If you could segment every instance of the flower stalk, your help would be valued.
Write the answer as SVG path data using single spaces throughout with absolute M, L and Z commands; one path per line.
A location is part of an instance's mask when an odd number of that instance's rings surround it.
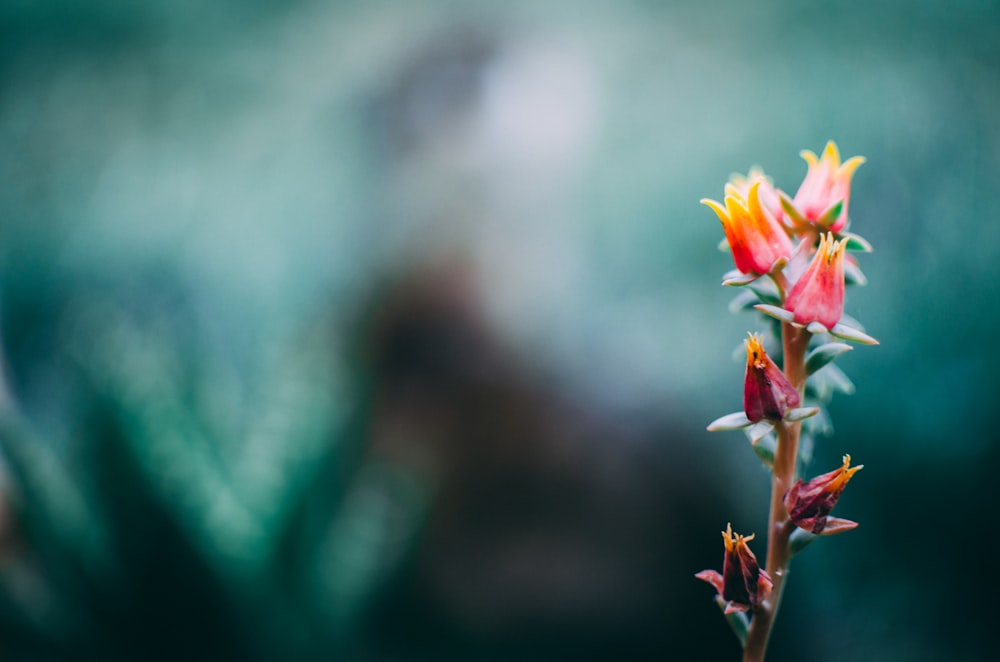
M 726 548 L 723 573 L 708 569 L 696 575 L 717 589 L 716 599 L 743 645 L 743 662 L 763 662 L 793 556 L 817 538 L 854 529 L 857 523 L 829 515 L 845 486 L 861 466 L 851 468 L 848 454 L 842 467 L 804 482 L 798 477 L 799 468 L 808 463 L 817 438 L 831 434 L 825 405 L 835 389 L 853 385 L 832 361 L 852 348 L 833 338 L 871 345 L 879 343 L 843 313 L 845 286 L 866 282 L 854 258 L 845 256 L 846 251 L 872 251 L 866 240 L 846 231 L 851 176 L 864 159 L 856 156 L 841 164 L 835 143 L 829 142 L 821 158 L 803 151 L 810 169 L 794 199 L 773 186 L 758 168 L 747 177 L 737 176 L 726 186 L 725 205 L 703 198 L 722 223 L 737 271 L 726 275 L 722 284 L 748 290 L 734 301 L 733 310 L 755 309 L 769 326 L 771 339 L 779 340 L 774 357 L 768 355 L 763 334 L 751 333 L 745 342 L 747 353 L 743 411 L 721 417 L 708 426 L 709 431 L 743 429 L 760 460 L 772 471 L 765 564 L 762 569 L 747 544 L 755 536 L 734 534 L 729 526 L 723 534 Z M 754 284 L 766 274 L 774 287 Z M 845 277 L 845 263 L 850 266 L 851 278 Z

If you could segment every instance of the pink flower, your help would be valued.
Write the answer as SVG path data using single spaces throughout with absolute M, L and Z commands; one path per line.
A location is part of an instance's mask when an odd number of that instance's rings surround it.
M 786 298 L 784 305 L 787 310 L 792 311 L 796 322 L 806 325 L 815 321 L 830 329 L 838 323 L 843 314 L 845 282 L 843 262 L 847 239 L 835 241 L 832 234 L 828 233 L 821 236 L 819 246 L 811 262 L 804 273 L 798 279 Z
M 724 207 L 714 200 L 702 198 L 701 202 L 714 210 L 722 223 L 737 268 L 741 273 L 763 275 L 769 273 L 777 260 L 790 258 L 793 247 L 791 241 L 782 226 L 762 204 L 760 198 L 761 179 L 752 183 L 745 198 L 734 185 L 728 183 L 725 189 L 726 194 Z
M 805 220 L 824 229 L 838 233 L 847 226 L 851 179 L 855 170 L 865 161 L 864 157 L 856 156 L 841 164 L 839 152 L 835 143 L 830 141 L 819 158 L 812 152 L 806 149 L 800 153 L 807 162 L 808 171 L 793 200 L 793 204 Z M 843 204 L 835 218 L 827 218 L 827 213 L 839 202 Z
M 722 574 L 714 570 L 706 570 L 699 572 L 694 576 L 711 584 L 717 591 L 720 597 L 727 602 L 725 613 L 742 612 L 758 607 L 773 586 L 772 581 L 767 572 L 759 567 L 755 556 L 749 548 L 747 544 L 755 535 L 743 536 L 732 532 L 731 525 L 727 525 L 727 530 L 722 532 L 725 548 L 725 554 Z
M 785 506 L 793 523 L 798 527 L 817 535 L 823 533 L 832 534 L 855 528 L 858 523 L 829 516 L 849 480 L 858 471 L 862 469 L 863 465 L 850 468 L 850 455 L 844 455 L 842 467 L 828 473 L 816 477 L 804 483 L 800 480 L 788 490 L 784 498 Z
M 744 411 L 750 421 L 757 422 L 763 419 L 781 420 L 789 408 L 797 407 L 800 403 L 800 395 L 776 364 L 766 353 L 759 335 L 751 333 L 748 338 L 744 341 L 747 353 L 744 396 Z

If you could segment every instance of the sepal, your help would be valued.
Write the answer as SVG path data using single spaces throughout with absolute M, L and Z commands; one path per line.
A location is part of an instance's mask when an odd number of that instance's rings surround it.
M 856 252 L 871 253 L 873 249 L 872 245 L 864 238 L 857 234 L 846 232 L 838 232 L 838 238 L 843 239 L 847 238 L 846 250 Z
M 790 199 L 783 193 L 779 193 L 780 203 L 783 210 L 792 222 L 793 226 L 800 228 L 807 228 L 811 225 L 803 216 L 795 206 L 791 199 Z
M 838 219 L 843 209 L 844 203 L 843 199 L 836 202 L 823 212 L 817 220 L 816 223 L 824 228 L 828 228 L 834 224 Z
M 850 520 L 828 516 L 826 520 L 826 525 L 821 534 L 820 535 L 825 536 L 834 535 L 858 528 L 858 523 Z

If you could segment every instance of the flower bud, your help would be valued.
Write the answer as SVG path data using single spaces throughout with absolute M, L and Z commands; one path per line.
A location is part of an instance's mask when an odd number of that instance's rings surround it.
M 790 518 L 795 525 L 813 534 L 836 533 L 856 527 L 856 522 L 830 517 L 830 513 L 836 504 L 847 483 L 856 472 L 862 469 L 863 465 L 850 468 L 850 455 L 844 455 L 842 467 L 828 473 L 816 477 L 804 483 L 800 478 L 789 490 L 783 499 Z
M 793 204 L 804 219 L 824 230 L 839 232 L 846 227 L 848 220 L 848 207 L 851 179 L 855 170 L 866 160 L 862 157 L 856 156 L 841 164 L 839 152 L 834 141 L 829 141 L 819 159 L 812 151 L 804 150 L 801 154 L 808 164 L 808 171 L 793 200 Z M 829 213 L 837 203 L 842 203 L 839 212 L 831 219 Z
M 760 568 L 754 555 L 747 544 L 755 535 L 743 536 L 732 532 L 731 524 L 727 524 L 727 530 L 722 532 L 725 548 L 725 553 L 722 574 L 714 570 L 706 570 L 699 572 L 694 576 L 711 584 L 726 603 L 725 613 L 742 612 L 758 607 L 773 586 L 772 580 L 766 571 Z
M 747 353 L 747 359 L 744 390 L 744 410 L 747 417 L 751 422 L 757 422 L 763 419 L 781 420 L 789 409 L 799 406 L 801 399 L 800 395 L 781 370 L 765 351 L 759 334 L 750 333 L 744 342 Z
M 797 280 L 785 300 L 784 307 L 794 313 L 795 322 L 805 325 L 815 321 L 830 329 L 838 323 L 843 314 L 845 290 L 844 257 L 847 239 L 836 242 L 832 234 L 828 233 L 821 236 L 819 246 L 811 262 L 804 273 Z
M 770 272 L 775 262 L 782 258 L 786 260 L 791 256 L 793 248 L 790 238 L 782 226 L 762 203 L 760 197 L 762 179 L 757 179 L 751 185 L 745 198 L 733 184 L 726 185 L 725 207 L 713 200 L 705 199 L 700 201 L 712 208 L 722 223 L 737 269 L 744 274 L 764 275 Z

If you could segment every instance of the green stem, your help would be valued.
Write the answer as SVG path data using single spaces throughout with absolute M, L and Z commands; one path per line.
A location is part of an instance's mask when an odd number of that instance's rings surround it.
M 780 603 L 789 564 L 792 555 L 789 542 L 790 536 L 795 527 L 790 521 L 784 502 L 784 495 L 795 480 L 801 421 L 789 423 L 781 422 L 776 425 L 777 443 L 774 461 L 768 532 L 768 543 L 766 569 L 773 582 L 773 588 L 755 611 L 749 628 L 744 648 L 744 662 L 762 662 Z M 791 383 L 803 395 L 806 378 L 805 357 L 811 333 L 783 322 L 782 333 L 784 356 L 784 373 Z

